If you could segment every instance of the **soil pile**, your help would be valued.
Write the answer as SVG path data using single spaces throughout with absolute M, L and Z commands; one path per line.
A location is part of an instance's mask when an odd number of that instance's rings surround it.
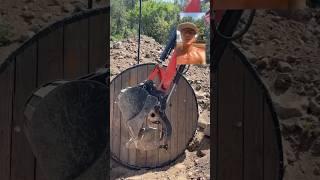
M 50 24 L 76 13 L 87 10 L 88 6 L 88 0 L 23 0 L 19 1 L 13 0 L 5 0 L 1 1 L 0 12 L 0 64 L 6 59 L 8 55 L 18 48 L 24 42 L 29 39 L 42 29 L 46 27 Z M 94 0 L 93 3 L 93 7 L 100 7 L 106 5 L 106 1 L 100 0 Z

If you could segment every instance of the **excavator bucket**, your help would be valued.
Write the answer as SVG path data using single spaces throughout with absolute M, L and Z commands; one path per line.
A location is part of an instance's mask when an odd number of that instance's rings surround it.
M 118 96 L 118 101 L 117 103 L 122 115 L 123 119 L 122 119 L 127 126 L 127 128 L 131 137 L 125 146 L 128 148 L 135 148 L 143 150 L 150 150 L 159 148 L 165 146 L 164 138 L 166 140 L 170 137 L 171 133 L 171 125 L 169 121 L 161 110 L 162 105 L 164 97 L 162 91 L 157 91 L 152 81 L 147 81 L 134 87 L 129 87 L 122 90 L 121 91 Z M 155 127 L 150 126 L 153 124 L 160 124 L 159 126 Z
M 132 87 L 122 90 L 118 97 L 119 101 L 118 106 L 127 125 L 130 131 L 131 136 L 136 137 L 138 137 L 140 130 L 141 129 L 144 122 L 145 118 L 152 109 L 157 105 L 158 101 L 156 97 L 151 95 L 144 89 L 138 86 L 139 87 Z
M 106 165 L 107 159 L 106 155 L 107 151 L 108 128 L 108 114 L 106 110 L 109 104 L 108 99 L 107 88 L 104 84 L 88 80 L 78 80 L 76 81 L 58 81 L 50 83 L 42 87 L 33 93 L 26 105 L 24 114 L 26 118 L 24 129 L 27 138 L 40 166 L 49 180 L 72 180 L 99 179 L 106 176 Z

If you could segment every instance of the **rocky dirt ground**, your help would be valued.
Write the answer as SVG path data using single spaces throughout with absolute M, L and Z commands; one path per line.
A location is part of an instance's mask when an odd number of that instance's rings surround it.
M 320 11 L 308 9 L 303 11 L 296 11 L 292 13 L 285 11 L 275 11 L 263 10 L 259 11 L 249 32 L 240 40 L 235 43 L 247 54 L 249 60 L 257 70 L 263 79 L 272 96 L 279 117 L 282 130 L 285 161 L 285 180 L 312 180 L 319 179 L 320 175 L 320 63 Z M 112 161 L 112 179 L 209 179 L 209 161 L 210 157 L 209 140 L 204 134 L 204 126 L 209 120 L 210 115 L 209 110 L 209 68 L 205 66 L 191 66 L 186 76 L 198 96 L 200 119 L 199 127 L 194 139 L 182 157 L 169 166 L 149 171 L 144 170 L 136 171 L 130 170 Z M 84 10 L 88 1 L 82 0 L 6 0 L 2 0 L 0 8 L 0 28 L 5 27 L 9 32 L 7 36 L 0 38 L 0 63 L 12 52 L 28 39 L 48 25 L 68 15 Z M 125 69 L 136 64 L 136 39 L 128 39 L 120 42 L 111 42 L 111 58 L 112 62 L 111 72 L 113 77 Z M 155 62 L 163 47 L 150 38 L 143 36 L 142 41 L 142 62 Z M 95 2 L 95 6 L 103 5 L 104 1 Z

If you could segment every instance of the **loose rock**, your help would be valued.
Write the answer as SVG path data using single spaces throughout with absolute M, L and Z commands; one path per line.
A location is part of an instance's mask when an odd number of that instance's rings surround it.
M 320 115 L 320 105 L 315 102 L 312 100 L 310 100 L 309 103 L 309 113 L 313 115 L 318 116 Z
M 277 69 L 279 72 L 283 72 L 283 73 L 287 72 L 291 72 L 292 70 L 292 66 L 289 64 L 285 62 L 281 61 L 279 62 L 278 63 Z
M 279 73 L 275 81 L 274 86 L 277 90 L 285 91 L 291 86 L 292 80 L 292 76 L 290 74 L 286 73 Z
M 277 103 L 274 103 L 274 106 L 276 110 L 278 116 L 282 119 L 287 119 L 295 117 L 301 117 L 302 115 L 301 111 L 297 108 L 291 107 L 284 107 Z

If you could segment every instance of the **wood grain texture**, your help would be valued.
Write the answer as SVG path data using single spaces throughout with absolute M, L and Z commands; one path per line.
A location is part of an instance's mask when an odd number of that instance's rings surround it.
M 59 29 L 54 31 L 40 39 L 39 38 L 38 61 L 38 76 L 37 74 L 38 80 L 38 86 L 40 86 L 44 84 L 58 79 L 62 79 L 63 77 L 63 30 L 64 29 L 60 28 Z
M 178 98 L 178 100 L 177 105 L 178 109 L 177 116 L 178 114 L 177 121 L 177 125 L 178 129 L 177 134 L 177 149 L 178 153 L 179 153 L 183 152 L 186 148 L 186 143 L 185 138 L 186 136 L 185 131 L 186 133 L 185 128 L 186 124 L 185 123 L 187 116 L 188 118 L 189 113 L 190 112 L 186 111 L 186 98 L 187 91 L 186 93 L 187 87 L 186 83 L 185 81 L 181 81 L 180 86 L 184 87 L 186 88 L 178 88 L 177 94 Z
M 252 180 L 263 179 L 263 118 L 263 98 L 261 89 L 257 85 L 257 84 L 251 74 L 247 71 L 245 71 L 245 78 L 244 82 L 245 86 L 244 101 L 244 124 L 243 122 L 244 144 L 244 180 Z
M 100 15 L 94 16 L 89 19 L 89 71 L 91 72 L 95 72 L 98 68 L 102 68 L 106 64 L 110 64 L 109 61 L 109 48 L 107 48 L 107 45 L 109 41 L 109 34 L 110 28 L 108 28 L 109 23 L 109 19 L 107 15 L 106 14 L 102 14 Z
M 65 25 L 64 32 L 64 78 L 67 79 L 71 79 L 78 78 L 88 73 L 89 69 L 88 52 L 88 19 L 84 19 L 70 24 Z
M 219 79 L 219 98 L 218 103 L 219 108 L 218 117 L 219 121 L 218 128 L 219 129 L 217 149 L 218 155 L 217 165 L 219 169 L 217 178 L 222 180 L 226 179 L 231 180 L 243 180 L 243 94 L 243 69 L 241 65 L 234 56 L 232 52 L 225 52 L 225 55 L 219 66 L 220 70 Z
M 112 122 L 113 134 L 112 133 L 113 142 L 112 147 L 113 145 L 112 152 L 113 152 L 115 156 L 120 157 L 120 152 L 121 130 L 120 111 L 117 104 L 117 97 L 120 92 L 121 88 L 122 78 L 120 77 L 121 78 L 117 81 L 115 81 L 114 89 L 114 93 L 113 98 L 114 96 L 113 113 L 113 118 L 111 119 L 116 119 L 116 120 Z
M 141 167 L 145 167 L 146 165 L 147 156 L 147 152 L 145 151 L 144 151 L 137 149 L 136 152 L 136 164 Z M 147 65 L 144 67 L 139 69 L 138 72 L 138 83 L 140 83 L 146 80 L 146 78 L 148 75 L 148 65 Z M 146 120 L 145 121 L 146 123 Z
M 150 150 L 145 153 L 147 153 L 146 156 L 146 166 L 149 167 L 153 167 L 157 166 L 159 158 L 159 149 L 155 150 Z M 149 75 L 152 71 L 154 66 L 148 65 L 147 68 L 147 75 Z M 159 125 L 154 125 L 151 127 L 155 127 L 159 128 Z
M 129 138 L 129 133 L 126 126 L 126 121 L 122 116 L 120 112 L 120 146 L 120 150 L 119 155 L 120 153 L 120 159 L 121 161 L 128 162 L 128 148 L 126 148 L 126 143 L 128 142 Z M 124 72 L 121 77 L 121 89 L 123 89 L 129 86 L 130 72 Z
M 32 151 L 28 142 L 25 135 L 22 130 L 25 119 L 23 113 L 25 104 L 32 92 L 36 89 L 37 83 L 37 44 L 34 44 L 29 47 L 25 49 L 23 53 L 17 56 L 16 60 L 15 89 L 14 105 L 13 126 L 12 137 L 11 170 L 11 180 L 34 180 L 35 176 L 35 159 L 33 155 Z
M 271 114 L 271 110 L 269 106 L 266 102 L 266 100 L 264 100 L 264 119 L 263 126 L 264 124 L 263 131 L 264 137 L 263 144 L 264 148 L 263 152 L 264 160 L 264 179 L 278 179 L 279 175 L 280 164 L 279 153 L 280 153 L 277 145 L 277 141 L 275 125 L 273 121 L 274 121 Z
M 14 62 L 10 64 L 5 71 L 0 74 L 0 85 L 1 83 L 0 93 L 2 97 L 0 101 L 0 178 L 4 180 L 10 180 L 10 173 L 11 141 L 11 137 L 12 113 L 12 105 L 14 85 L 14 73 L 15 61 L 12 61 Z
M 130 75 L 129 86 L 132 86 L 130 87 L 137 85 L 138 81 L 138 68 L 135 68 L 130 71 Z M 136 148 L 135 150 L 134 148 L 130 150 L 129 153 L 129 157 L 128 164 L 131 164 L 132 165 L 136 163 Z

